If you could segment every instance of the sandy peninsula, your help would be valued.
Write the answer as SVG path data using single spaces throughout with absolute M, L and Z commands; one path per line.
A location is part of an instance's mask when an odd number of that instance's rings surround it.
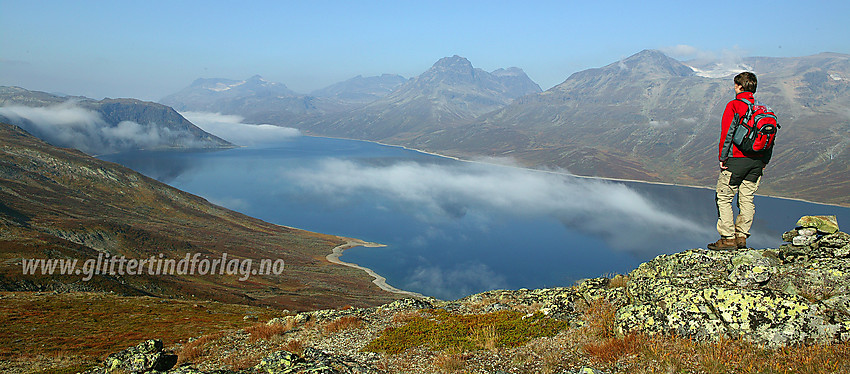
M 373 283 L 383 290 L 394 293 L 407 295 L 413 297 L 420 298 L 424 298 L 425 296 L 415 292 L 398 289 L 390 285 L 386 282 L 386 278 L 378 274 L 371 269 L 355 264 L 342 261 L 339 258 L 343 253 L 347 249 L 360 246 L 374 248 L 381 247 L 385 247 L 386 245 L 362 241 L 358 239 L 346 238 L 340 238 L 347 241 L 345 243 L 332 249 L 332 253 L 327 255 L 326 258 L 329 262 L 362 270 L 374 278 Z

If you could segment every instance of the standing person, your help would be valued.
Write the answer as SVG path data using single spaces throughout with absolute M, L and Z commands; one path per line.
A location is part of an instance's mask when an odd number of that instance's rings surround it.
M 753 199 L 762 176 L 764 167 L 769 162 L 773 149 L 757 154 L 744 152 L 732 142 L 734 128 L 733 123 L 744 117 L 749 107 L 748 103 L 755 104 L 754 94 L 757 87 L 757 78 L 752 72 L 742 72 L 733 78 L 736 97 L 727 104 L 722 117 L 719 150 L 720 173 L 716 188 L 716 204 L 718 212 L 717 230 L 721 237 L 718 241 L 706 245 L 711 250 L 729 250 L 748 247 L 746 242 L 755 212 Z M 733 216 L 732 201 L 737 193 L 739 213 L 736 221 Z

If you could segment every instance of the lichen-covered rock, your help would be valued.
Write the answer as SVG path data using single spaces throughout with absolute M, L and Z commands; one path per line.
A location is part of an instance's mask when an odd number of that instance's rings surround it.
M 568 374 L 604 374 L 606 373 L 602 371 L 594 368 L 588 367 L 582 367 L 584 368 L 573 370 L 574 371 L 569 371 Z
M 820 232 L 828 234 L 837 232 L 839 228 L 836 216 L 832 215 L 833 216 L 804 216 L 799 219 L 797 223 L 797 227 L 810 228 L 815 228 Z
M 423 309 L 427 309 L 432 308 L 432 304 L 430 300 L 422 298 L 403 298 L 384 305 L 380 308 L 387 310 L 400 311 L 398 310 Z
M 837 313 L 842 314 L 846 316 L 850 316 L 850 295 L 842 295 L 834 296 L 822 301 L 823 305 L 831 311 Z
M 626 287 L 611 287 L 611 279 L 602 277 L 604 278 L 598 278 L 586 279 L 582 281 L 573 288 L 586 302 L 591 302 L 595 300 L 603 299 L 615 307 L 619 307 L 628 303 L 628 299 L 626 295 Z M 625 282 L 625 280 L 621 279 L 619 280 Z
M 815 236 L 818 234 L 818 230 L 815 228 L 801 228 L 797 230 L 798 234 L 798 236 Z
M 816 342 L 829 343 L 845 341 L 850 337 L 850 314 L 846 313 L 849 301 L 843 295 L 850 295 L 850 260 L 835 255 L 835 246 L 842 246 L 850 236 L 838 232 L 815 239 L 806 246 L 784 245 L 779 249 L 724 251 L 712 251 L 696 249 L 670 255 L 662 255 L 642 264 L 628 275 L 627 293 L 630 302 L 617 310 L 615 318 L 620 333 L 637 330 L 649 333 L 672 333 L 697 339 L 716 339 L 720 337 L 736 337 L 771 346 Z M 794 230 L 783 237 L 799 236 L 801 230 Z
M 850 245 L 850 234 L 842 232 L 837 232 L 821 237 L 818 241 L 819 247 L 836 248 L 841 248 Z
M 708 339 L 723 336 L 725 330 L 721 322 L 707 304 L 701 300 L 701 294 L 697 291 L 668 285 L 659 289 L 656 302 L 630 304 L 618 309 L 615 315 L 618 330 L 622 335 L 632 331 L 639 331 L 652 334 L 663 333 L 671 333 L 701 339 Z
M 838 231 L 823 235 L 819 234 L 818 229 L 812 228 L 800 228 L 798 229 L 789 231 L 783 234 L 783 240 L 792 244 L 785 244 L 780 247 L 780 258 L 786 262 L 804 262 L 814 258 L 828 258 L 835 257 L 840 258 L 850 256 L 850 234 Z
M 810 259 L 809 254 L 810 249 L 806 246 L 795 246 L 791 244 L 782 244 L 779 249 L 779 256 L 781 260 L 785 263 L 802 263 L 807 261 Z
M 771 275 L 771 270 L 775 269 L 781 263 L 777 253 L 770 251 L 749 250 L 733 257 L 732 260 L 732 267 L 729 277 L 730 282 L 734 283 L 738 286 L 744 288 L 752 288 L 767 283 Z
M 205 374 L 204 372 L 200 370 L 190 366 L 183 366 L 168 371 L 167 373 L 170 374 Z M 215 374 L 224 374 L 227 372 L 219 372 Z
M 295 324 L 295 316 L 287 316 L 283 317 L 276 317 L 269 320 L 266 324 L 269 325 L 273 325 L 278 324 L 285 325 L 289 323 L 291 323 Z
M 254 367 L 252 372 L 274 374 L 304 373 L 325 374 L 348 374 L 373 373 L 377 371 L 369 366 L 358 362 L 344 355 L 330 355 L 320 350 L 308 347 L 306 348 L 301 356 L 287 351 L 278 351 L 264 358 Z
M 148 340 L 122 351 L 110 354 L 104 361 L 102 366 L 86 371 L 89 374 L 112 373 L 116 372 L 133 373 L 148 373 L 163 372 L 172 368 L 177 362 L 177 356 L 163 351 L 163 345 L 162 340 Z
M 781 346 L 812 341 L 827 342 L 833 341 L 839 327 L 830 325 L 824 321 L 817 304 L 812 304 L 801 297 L 759 290 L 747 290 L 715 288 L 703 290 L 703 299 L 709 303 L 722 323 L 727 336 L 745 338 L 772 346 Z
M 782 234 L 782 240 L 785 242 L 791 242 L 793 238 L 799 235 L 798 231 L 795 229 L 786 232 Z
M 842 257 L 847 258 L 845 257 L 850 257 L 850 244 L 849 244 L 839 248 L 834 248 L 833 251 L 833 256 L 836 257 Z
M 272 374 L 285 373 L 293 373 L 299 370 L 305 369 L 306 363 L 301 357 L 296 354 L 286 351 L 279 351 L 261 359 L 262 360 L 253 368 L 259 372 Z
M 797 235 L 799 236 L 795 236 L 792 240 L 792 244 L 796 246 L 807 246 L 813 243 L 817 240 L 817 237 L 816 237 L 812 235 Z

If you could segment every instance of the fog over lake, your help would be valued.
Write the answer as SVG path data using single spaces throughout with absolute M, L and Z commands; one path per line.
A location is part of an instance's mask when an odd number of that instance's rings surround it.
M 302 136 L 293 130 L 254 127 L 234 131 L 248 147 L 219 151 L 142 151 L 102 156 L 106 160 L 117 162 L 178 188 L 202 196 L 212 202 L 273 223 L 385 244 L 383 248 L 352 248 L 340 258 L 373 269 L 395 287 L 445 299 L 454 299 L 485 290 L 568 286 L 578 279 L 626 272 L 659 254 L 701 247 L 717 239 L 713 190 L 631 182 L 616 182 L 570 176 L 564 171 L 535 171 L 514 167 L 509 159 L 490 159 L 483 162 L 466 162 L 369 142 Z M 811 214 L 837 214 L 840 222 L 850 216 L 850 209 L 774 198 L 756 197 L 756 218 L 748 245 L 758 248 L 779 246 L 781 232 L 791 228 L 800 216 Z

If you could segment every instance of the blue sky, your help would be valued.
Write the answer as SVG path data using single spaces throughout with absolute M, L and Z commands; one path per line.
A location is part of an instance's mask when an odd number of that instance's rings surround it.
M 93 97 L 131 97 L 156 101 L 189 85 L 196 77 L 243 79 L 258 74 L 303 94 L 358 75 L 399 74 L 410 77 L 421 74 L 440 58 L 456 54 L 468 58 L 474 66 L 490 71 L 503 67 L 519 66 L 545 90 L 561 82 L 576 71 L 603 66 L 645 49 L 660 49 L 681 60 L 702 56 L 800 56 L 826 52 L 850 53 L 850 3 L 846 1 L 720 1 L 693 3 L 678 1 L 294 1 L 68 1 L 0 0 L 0 85 L 17 85 L 28 89 Z M 760 15 L 756 21 L 748 22 L 745 15 Z

